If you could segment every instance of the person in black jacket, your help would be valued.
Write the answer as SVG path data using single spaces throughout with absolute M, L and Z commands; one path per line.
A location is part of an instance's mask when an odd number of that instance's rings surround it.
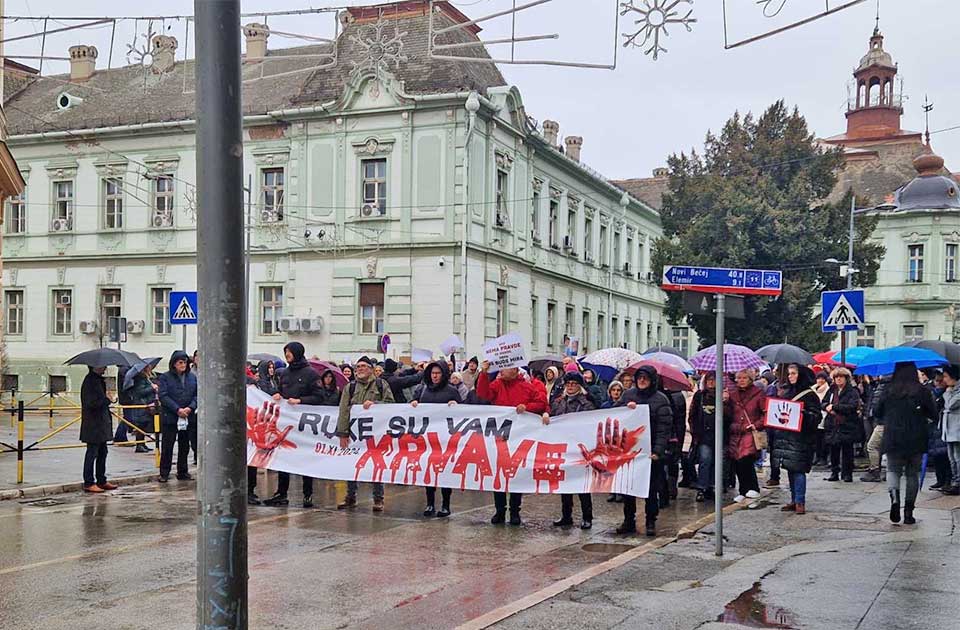
M 449 374 L 445 362 L 435 362 L 428 363 L 424 371 L 424 380 L 422 386 L 418 386 L 410 404 L 414 407 L 421 403 L 430 404 L 446 404 L 452 406 L 462 402 L 459 390 L 455 387 L 449 384 Z M 427 504 L 422 516 L 444 518 L 451 515 L 450 502 L 452 491 L 449 487 L 441 488 L 441 508 L 438 513 L 435 507 L 436 487 L 425 487 Z
M 555 418 L 563 415 L 593 410 L 597 408 L 596 404 L 585 388 L 586 383 L 582 375 L 576 372 L 567 372 L 563 378 L 564 387 L 562 395 L 551 402 L 550 414 L 544 413 L 542 417 L 543 424 L 549 424 L 551 416 Z M 578 493 L 582 518 L 580 528 L 584 530 L 591 529 L 593 520 L 592 497 L 590 493 Z M 572 513 L 573 507 L 573 494 L 561 494 L 561 518 L 553 522 L 554 527 L 564 527 L 573 525 Z
M 103 377 L 106 368 L 102 367 L 95 368 L 90 367 L 81 387 L 81 414 L 80 441 L 87 443 L 83 467 L 83 491 L 93 493 L 101 493 L 118 487 L 107 481 L 106 474 L 107 443 L 113 435 L 112 420 L 109 407 L 112 402 L 106 391 L 106 383 Z
M 174 445 L 178 445 L 177 466 L 177 480 L 188 480 L 192 478 L 188 472 L 188 456 L 192 437 L 197 431 L 197 378 L 191 371 L 190 357 L 183 351 L 173 351 L 168 366 L 168 371 L 160 376 L 158 392 L 161 408 L 161 456 L 159 481 L 163 483 L 167 482 L 171 470 Z
M 691 454 L 696 453 L 698 468 L 696 481 L 693 487 L 697 490 L 696 501 L 701 502 L 714 497 L 715 435 L 716 418 L 715 414 L 716 380 L 715 373 L 707 373 L 703 379 L 703 387 L 694 394 L 690 408 Z M 724 432 L 731 419 L 728 408 L 723 408 Z M 724 434 L 722 444 L 727 444 L 727 438 Z
M 338 406 L 340 401 L 341 392 L 337 385 L 336 378 L 332 370 L 328 369 L 321 373 L 320 380 L 319 400 L 316 404 L 322 406 Z
M 646 536 L 656 536 L 655 524 L 659 509 L 656 490 L 664 484 L 664 469 L 663 462 L 673 428 L 673 412 L 671 403 L 665 394 L 658 389 L 659 377 L 656 370 L 649 366 L 642 366 L 635 373 L 635 387 L 627 391 L 622 397 L 620 406 L 627 406 L 632 409 L 639 405 L 647 405 L 649 410 L 652 452 L 650 456 L 651 461 L 650 486 L 645 504 L 646 524 Z M 636 533 L 636 497 L 625 495 L 623 504 L 624 522 L 616 530 L 618 534 Z
M 399 369 L 399 363 L 389 358 L 384 361 L 383 374 L 382 379 L 387 382 L 391 389 L 395 403 L 403 403 L 407 402 L 404 390 L 416 386 L 426 379 L 421 372 L 416 368 Z
M 666 471 L 666 491 L 661 498 L 661 507 L 667 507 L 670 501 L 677 499 L 680 470 L 680 465 L 684 455 L 682 450 L 686 435 L 687 409 L 686 399 L 683 393 L 678 391 L 671 392 L 667 391 L 661 385 L 661 390 L 670 400 L 673 417 L 673 425 L 671 435 L 668 441 L 668 449 L 664 464 Z
M 901 516 L 901 477 L 906 477 L 906 492 L 904 497 L 904 524 L 914 524 L 913 510 L 919 489 L 919 476 L 923 455 L 927 452 L 928 423 L 937 420 L 937 408 L 932 393 L 920 384 L 915 364 L 911 362 L 896 363 L 894 375 L 877 406 L 876 413 L 884 428 L 882 450 L 887 456 L 887 484 L 891 502 L 889 518 L 894 523 L 899 523 Z
M 832 372 L 831 377 L 834 384 L 824 398 L 821 406 L 826 413 L 824 425 L 825 429 L 825 441 L 830 447 L 831 475 L 824 480 L 852 482 L 854 451 L 854 443 L 859 435 L 861 424 L 859 415 L 860 397 L 857 388 L 853 385 L 851 373 L 845 368 L 837 368 Z
M 780 509 L 785 512 L 794 512 L 799 515 L 806 514 L 806 476 L 811 471 L 816 449 L 818 426 L 822 417 L 820 409 L 820 399 L 813 387 L 816 381 L 815 376 L 810 368 L 793 364 L 788 367 L 787 374 L 788 385 L 782 394 L 785 399 L 803 403 L 800 433 L 776 429 L 779 433 L 774 448 L 777 461 L 787 470 L 791 493 L 791 501 Z
M 283 348 L 287 366 L 280 376 L 279 383 L 279 391 L 272 396 L 275 401 L 285 400 L 290 405 L 321 405 L 320 376 L 305 358 L 305 348 L 300 342 L 290 342 Z M 287 496 L 291 474 L 281 471 L 278 474 L 278 490 L 272 497 L 263 502 L 265 506 L 285 506 L 289 504 Z M 302 475 L 303 491 L 303 508 L 312 508 L 313 478 Z

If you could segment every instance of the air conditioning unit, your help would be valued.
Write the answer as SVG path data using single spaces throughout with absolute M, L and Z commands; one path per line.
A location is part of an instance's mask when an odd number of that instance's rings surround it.
M 300 330 L 306 333 L 317 334 L 322 332 L 324 328 L 324 319 L 318 315 L 313 317 L 300 319 Z
M 572 238 L 569 236 L 564 236 L 563 239 L 563 249 L 566 250 L 571 250 L 573 246 L 572 242 Z
M 656 282 L 655 275 L 653 272 L 645 272 L 645 278 L 648 283 L 654 283 Z M 641 273 L 640 275 L 644 275 L 644 274 Z
M 58 303 L 65 306 L 71 304 L 71 293 L 61 293 L 58 297 Z
M 145 324 L 144 320 L 127 320 L 126 331 L 129 334 L 143 334 L 145 330 Z
M 92 335 L 97 334 L 98 326 L 96 320 L 84 320 L 79 322 L 79 329 L 82 334 L 88 335 Z
M 64 219 L 61 218 L 53 220 L 52 225 L 52 231 L 57 232 L 66 232 L 72 230 L 72 221 L 69 219 Z
M 361 208 L 360 213 L 362 217 L 370 217 L 381 214 L 380 213 L 378 206 L 373 204 L 364 204 Z
M 623 273 L 626 274 L 630 274 L 631 272 L 631 266 L 630 262 L 625 262 L 623 265 Z
M 281 317 L 279 320 L 279 331 L 288 333 L 293 332 L 299 332 L 301 329 L 301 318 L 293 317 Z
M 173 217 L 169 214 L 159 213 L 154 215 L 152 222 L 153 227 L 157 228 L 168 227 L 172 227 L 173 223 Z

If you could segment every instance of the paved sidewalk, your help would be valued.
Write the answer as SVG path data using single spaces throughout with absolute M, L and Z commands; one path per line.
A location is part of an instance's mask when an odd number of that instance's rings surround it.
M 751 509 L 738 510 L 725 520 L 725 556 L 715 557 L 712 525 L 689 539 L 669 544 L 506 619 L 494 627 L 506 629 L 647 628 L 687 630 L 736 627 L 833 630 L 867 628 L 956 628 L 960 590 L 960 538 L 955 529 L 960 520 L 960 497 L 945 496 L 930 490 L 921 491 L 915 526 L 892 525 L 887 516 L 889 504 L 884 484 L 822 482 L 823 473 L 809 476 L 808 513 L 801 517 L 778 510 L 790 497 L 786 487 L 768 493 Z

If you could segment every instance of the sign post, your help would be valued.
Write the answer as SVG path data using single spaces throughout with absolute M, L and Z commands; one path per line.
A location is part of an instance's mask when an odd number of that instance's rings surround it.
M 185 292 L 171 292 L 170 297 L 170 321 L 171 325 L 182 325 L 182 349 L 189 354 L 187 347 L 187 325 L 197 325 L 199 320 L 198 313 L 198 294 L 195 290 Z
M 822 293 L 821 315 L 823 332 L 839 332 L 841 336 L 841 363 L 846 365 L 847 336 L 846 331 L 857 330 L 864 325 L 865 317 L 865 299 L 863 290 L 848 289 L 841 291 L 827 291 Z
M 724 332 L 726 313 L 726 299 L 728 294 L 779 296 L 782 291 L 782 271 L 764 270 L 664 265 L 661 289 L 668 291 L 689 291 L 715 294 L 716 336 L 714 465 L 715 553 L 718 557 L 723 555 L 722 485 L 723 481 L 723 406 L 724 380 Z M 742 307 L 739 316 L 743 318 Z

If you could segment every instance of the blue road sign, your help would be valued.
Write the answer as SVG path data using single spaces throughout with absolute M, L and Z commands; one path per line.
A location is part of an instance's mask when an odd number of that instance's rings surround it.
M 174 325 L 198 324 L 198 295 L 196 291 L 187 291 L 185 292 L 171 292 L 170 297 L 170 323 Z
M 663 268 L 662 289 L 667 290 L 684 290 L 715 293 L 728 293 L 762 295 L 779 295 L 782 291 L 782 272 L 769 270 L 698 267 L 668 265 Z
M 865 299 L 863 290 L 846 290 L 842 291 L 830 291 L 822 293 L 822 332 L 836 332 L 852 330 L 856 330 L 864 324 L 865 318 Z

